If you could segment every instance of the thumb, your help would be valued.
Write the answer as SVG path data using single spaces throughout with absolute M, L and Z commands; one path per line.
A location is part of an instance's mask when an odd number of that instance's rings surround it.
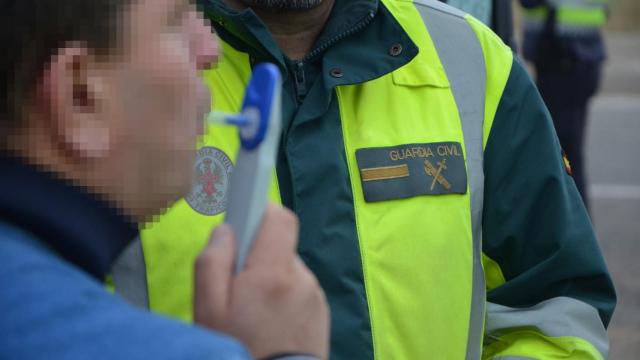
M 235 245 L 235 237 L 230 226 L 226 224 L 222 224 L 215 229 L 212 235 L 211 240 L 198 257 L 195 264 L 194 315 L 194 321 L 205 326 L 218 329 L 224 326 L 228 312 L 228 307 L 233 269 Z

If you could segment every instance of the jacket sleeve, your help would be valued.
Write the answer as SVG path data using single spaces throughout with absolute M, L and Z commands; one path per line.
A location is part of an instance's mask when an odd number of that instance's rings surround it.
M 563 156 L 550 116 L 529 76 L 515 59 L 497 109 L 485 150 L 485 196 L 483 226 L 483 243 L 485 274 L 487 281 L 487 313 L 483 359 L 599 359 L 606 358 L 608 347 L 606 329 L 616 302 L 615 292 L 587 213 Z

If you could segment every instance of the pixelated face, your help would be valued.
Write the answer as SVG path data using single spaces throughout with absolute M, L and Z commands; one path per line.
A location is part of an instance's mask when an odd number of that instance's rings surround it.
M 122 176 L 120 190 L 136 201 L 131 201 L 137 213 L 152 213 L 187 193 L 190 186 L 197 139 L 203 130 L 203 117 L 209 110 L 211 98 L 199 72 L 217 62 L 218 48 L 217 41 L 210 28 L 188 0 L 140 0 L 128 8 L 124 17 L 124 52 L 114 64 L 109 64 L 103 91 L 105 98 L 104 115 L 111 119 L 113 124 L 110 155 L 113 172 L 122 172 L 113 176 Z

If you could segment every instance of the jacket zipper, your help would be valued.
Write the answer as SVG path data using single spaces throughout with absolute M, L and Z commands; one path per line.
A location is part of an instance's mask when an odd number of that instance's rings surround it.
M 294 77 L 294 84 L 296 96 L 297 103 L 299 106 L 302 102 L 307 92 L 307 89 L 304 66 L 304 61 L 296 61 L 294 64 L 294 69 L 293 73 Z
M 294 63 L 294 68 L 293 74 L 297 105 L 299 106 L 306 96 L 307 88 L 305 73 L 304 69 L 305 63 L 311 60 L 341 40 L 362 30 L 369 25 L 375 16 L 375 12 L 371 11 L 354 26 L 325 42 L 308 54 L 301 60 Z M 295 212 L 296 211 L 295 190 L 295 185 L 293 179 L 293 170 L 288 156 L 287 155 L 288 135 L 293 124 L 292 122 L 287 128 L 285 128 L 282 134 L 281 144 L 291 181 L 291 200 L 290 209 Z
M 307 87 L 304 68 L 305 63 L 322 53 L 339 41 L 364 29 L 372 21 L 375 16 L 375 12 L 371 11 L 354 26 L 347 30 L 333 37 L 318 47 L 308 54 L 301 60 L 294 63 L 295 68 L 293 72 L 295 84 L 294 82 L 296 96 L 298 105 L 302 103 L 307 91 Z
M 354 26 L 347 30 L 335 36 L 318 47 L 311 52 L 302 60 L 303 62 L 308 61 L 324 51 L 339 41 L 358 32 L 362 30 L 367 26 L 368 26 L 375 16 L 375 12 L 371 11 Z

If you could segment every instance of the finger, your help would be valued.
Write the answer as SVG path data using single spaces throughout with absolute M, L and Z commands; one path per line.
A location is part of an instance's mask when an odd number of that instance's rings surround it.
M 293 256 L 296 254 L 298 241 L 298 231 L 299 227 L 297 218 L 292 212 L 274 204 L 269 204 L 266 210 L 252 250 L 247 260 L 247 267 L 258 265 L 290 265 L 293 261 Z
M 235 237 L 230 225 L 222 224 L 214 230 L 209 243 L 197 258 L 195 265 L 194 314 L 194 321 L 203 325 L 217 328 L 224 325 L 226 315 L 228 311 L 228 304 L 230 296 L 230 290 L 233 273 L 233 269 L 235 246 Z

